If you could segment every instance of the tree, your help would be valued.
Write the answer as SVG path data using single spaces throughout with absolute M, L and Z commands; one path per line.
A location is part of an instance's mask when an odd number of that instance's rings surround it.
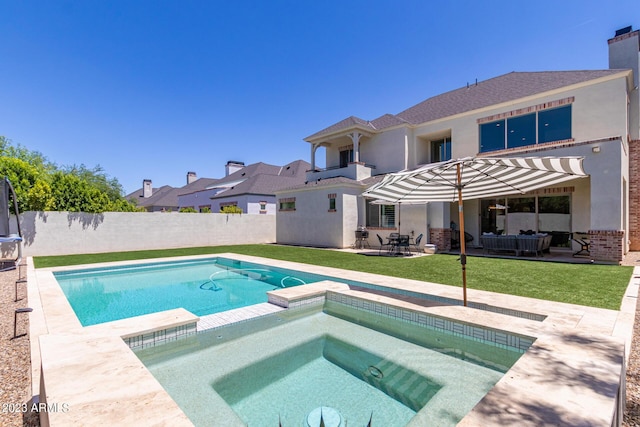
M 18 208 L 21 212 L 28 210 L 37 210 L 51 208 L 51 198 L 50 189 L 45 176 L 35 167 L 18 158 L 0 156 L 0 177 L 6 177 L 10 180 L 15 191 L 18 204 Z
M 110 178 L 99 165 L 91 169 L 82 164 L 65 167 L 58 167 L 39 152 L 29 150 L 19 145 L 14 145 L 5 137 L 0 135 L 0 177 L 7 176 L 14 188 L 20 212 L 31 210 L 52 210 L 97 213 L 108 211 L 134 212 L 143 210 L 131 202 L 124 199 L 123 189 L 116 178 Z

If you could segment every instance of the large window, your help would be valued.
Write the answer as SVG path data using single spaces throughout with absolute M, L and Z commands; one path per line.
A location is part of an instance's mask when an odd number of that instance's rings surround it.
M 451 138 L 449 137 L 439 140 L 431 141 L 431 162 L 439 162 L 449 160 L 451 159 Z
M 507 147 L 511 148 L 535 144 L 536 142 L 536 117 L 534 113 L 512 118 L 507 120 L 507 127 L 508 131 L 507 136 Z
M 395 205 L 384 205 L 374 204 L 367 200 L 366 209 L 366 216 L 367 222 L 365 226 L 375 228 L 375 227 L 382 228 L 395 228 Z
M 516 235 L 525 232 L 545 233 L 552 236 L 551 246 L 557 247 L 570 246 L 569 238 L 571 230 L 571 195 L 559 195 L 555 196 L 541 196 L 515 197 L 495 199 L 481 199 L 481 232 L 485 233 L 508 234 Z
M 480 152 L 484 152 L 505 149 L 505 138 L 506 120 L 499 120 L 499 121 L 483 124 L 480 127 Z
M 485 152 L 525 146 L 548 142 L 568 139 L 572 138 L 571 115 L 571 104 L 557 108 L 544 110 L 532 113 L 480 124 L 480 152 Z
M 571 137 L 571 105 L 563 107 L 549 110 L 540 111 L 538 114 L 538 143 L 570 139 Z

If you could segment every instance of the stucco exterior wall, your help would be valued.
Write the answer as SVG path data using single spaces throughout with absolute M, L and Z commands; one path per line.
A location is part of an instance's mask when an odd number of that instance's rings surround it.
M 462 115 L 431 122 L 415 128 L 414 133 L 415 137 L 411 144 L 414 153 L 422 153 L 420 146 L 424 139 L 434 139 L 450 131 L 452 139 L 452 158 L 459 158 L 479 154 L 479 126 L 477 121 L 482 118 L 571 97 L 575 97 L 572 106 L 572 136 L 575 141 L 585 141 L 620 136 L 624 137 L 628 134 L 627 119 L 627 82 L 624 73 L 617 78 L 602 81 L 596 84 L 579 86 L 547 93 L 541 96 L 525 98 L 518 102 L 493 106 Z M 409 160 L 409 167 L 417 166 L 420 162 L 415 154 Z M 394 145 L 396 150 L 400 149 L 401 145 Z
M 410 134 L 408 129 L 404 128 L 392 129 L 381 134 L 376 135 L 369 140 L 365 140 L 360 146 L 361 160 L 366 163 L 375 165 L 374 175 L 398 171 L 407 168 L 406 164 L 408 157 L 408 153 L 407 146 Z
M 209 198 L 220 192 L 220 189 L 211 189 L 178 196 L 178 203 L 180 208 L 185 207 L 192 207 L 197 210 L 199 209 L 199 206 L 213 205 L 213 201 Z M 212 212 L 217 212 L 213 208 L 212 206 Z
M 276 200 L 275 196 L 255 195 L 249 195 L 245 197 L 247 206 L 246 213 L 249 214 L 260 214 L 275 215 L 277 209 L 276 204 Z M 261 200 L 267 202 L 265 211 L 260 210 L 260 204 Z
M 355 239 L 355 231 L 358 224 L 358 196 L 363 189 L 349 188 L 340 188 L 329 186 L 312 189 L 277 193 L 277 198 L 295 198 L 296 209 L 292 211 L 278 211 L 276 216 L 277 242 L 281 244 L 306 245 L 324 247 L 346 247 L 352 244 Z M 329 209 L 329 194 L 336 194 L 336 209 L 333 211 Z
M 95 214 L 60 212 L 27 212 L 21 215 L 21 225 L 24 238 L 24 256 L 58 255 L 191 247 L 243 244 L 275 243 L 275 215 L 244 215 L 177 213 L 123 213 L 109 212 L 101 214 Z

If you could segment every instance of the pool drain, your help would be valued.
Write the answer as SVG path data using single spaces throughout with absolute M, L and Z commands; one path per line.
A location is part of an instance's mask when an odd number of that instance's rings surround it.
M 314 409 L 307 415 L 306 422 L 306 427 L 319 427 L 321 424 L 321 418 L 325 427 L 343 427 L 343 420 L 341 415 L 336 409 L 329 407 L 323 406 Z
M 384 376 L 381 370 L 378 368 L 374 366 L 369 366 L 368 368 L 369 372 L 374 378 L 378 379 L 382 379 Z

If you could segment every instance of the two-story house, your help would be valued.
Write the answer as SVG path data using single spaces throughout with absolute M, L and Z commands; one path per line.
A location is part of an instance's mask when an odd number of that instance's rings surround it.
M 429 242 L 436 243 L 440 249 L 449 250 L 451 230 L 457 220 L 456 203 L 431 203 L 427 205 L 379 205 L 361 196 L 362 192 L 385 174 L 443 160 L 472 156 L 583 156 L 584 168 L 589 177 L 522 195 L 464 202 L 465 226 L 477 245 L 483 232 L 517 234 L 522 230 L 552 233 L 554 247 L 571 250 L 570 233 L 588 232 L 592 243 L 591 256 L 597 261 L 618 262 L 630 248 L 640 248 L 639 200 L 640 122 L 638 79 L 640 60 L 640 32 L 629 27 L 618 31 L 609 42 L 609 68 L 601 70 L 530 72 L 513 72 L 432 97 L 395 115 L 387 114 L 372 121 L 349 117 L 304 139 L 311 147 L 311 167 L 305 184 L 278 192 L 277 239 L 278 243 L 339 247 L 347 247 L 354 243 L 356 228 L 363 226 L 370 230 L 370 244 L 377 244 L 376 234 L 386 235 L 401 228 L 402 233 L 424 234 Z M 326 169 L 316 168 L 316 157 L 323 149 L 326 157 Z

